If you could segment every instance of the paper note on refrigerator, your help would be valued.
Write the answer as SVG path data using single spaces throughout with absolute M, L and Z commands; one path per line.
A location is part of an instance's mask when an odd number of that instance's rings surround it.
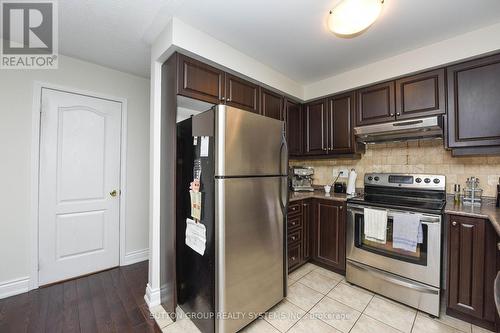
M 200 153 L 200 157 L 208 157 L 209 153 L 209 136 L 202 136 L 201 139 Z
M 186 220 L 186 233 L 185 242 L 187 246 L 188 246 L 201 255 L 203 255 L 206 247 L 206 227 L 201 223 L 197 223 L 193 220 L 188 218 Z
M 191 217 L 197 220 L 201 220 L 201 216 L 202 194 L 201 192 L 196 192 L 192 190 L 190 191 L 191 207 Z

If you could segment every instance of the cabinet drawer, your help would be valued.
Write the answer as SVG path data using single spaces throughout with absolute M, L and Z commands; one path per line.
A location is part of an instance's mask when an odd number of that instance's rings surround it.
M 301 215 L 298 215 L 296 214 L 289 217 L 288 218 L 287 226 L 289 231 L 302 228 L 303 226 L 303 219 Z
M 296 244 L 296 243 L 300 243 L 302 238 L 301 235 L 301 230 L 299 229 L 296 230 L 288 233 L 287 242 L 288 240 L 289 247 Z
M 291 215 L 300 214 L 302 211 L 302 202 L 300 201 L 296 201 L 298 202 L 291 202 L 288 206 L 288 214 Z
M 300 256 L 301 248 L 299 243 L 295 245 L 288 248 L 288 270 L 290 270 L 300 265 Z

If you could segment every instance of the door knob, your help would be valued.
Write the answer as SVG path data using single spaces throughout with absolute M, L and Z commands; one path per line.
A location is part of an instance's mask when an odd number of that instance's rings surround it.
M 452 223 L 452 226 L 456 226 L 457 224 L 456 220 L 455 222 L 454 220 Z
M 116 190 L 112 190 L 114 191 L 110 192 L 110 196 L 112 197 L 116 197 L 118 195 L 118 191 Z

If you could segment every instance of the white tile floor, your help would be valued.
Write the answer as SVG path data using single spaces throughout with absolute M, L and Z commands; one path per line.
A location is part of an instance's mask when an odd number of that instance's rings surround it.
M 265 315 L 244 329 L 242 333 L 278 333 L 282 332 L 299 333 L 389 333 L 483 333 L 490 332 L 457 319 L 447 316 L 443 313 L 439 318 L 432 318 L 426 314 L 347 283 L 342 275 L 337 274 L 309 263 L 292 272 L 289 276 L 289 291 L 287 299 L 272 309 Z M 173 323 L 161 306 L 151 310 L 163 332 L 173 333 L 177 332 L 190 333 L 200 332 L 191 321 L 181 314 L 181 319 Z

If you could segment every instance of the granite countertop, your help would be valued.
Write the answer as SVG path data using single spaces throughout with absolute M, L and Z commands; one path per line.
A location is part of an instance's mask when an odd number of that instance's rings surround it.
M 309 192 L 299 192 L 289 191 L 289 201 L 291 202 L 299 200 L 309 199 L 314 198 L 319 199 L 323 199 L 337 201 L 345 201 L 349 198 L 355 197 L 355 195 L 350 195 L 339 193 L 334 193 L 332 192 L 328 194 L 321 190 L 317 190 Z
M 496 231 L 500 237 L 500 208 L 495 207 L 495 200 L 491 198 L 483 198 L 483 204 L 480 206 L 468 206 L 460 204 L 455 204 L 452 197 L 449 197 L 445 208 L 445 213 L 459 215 L 489 219 Z

